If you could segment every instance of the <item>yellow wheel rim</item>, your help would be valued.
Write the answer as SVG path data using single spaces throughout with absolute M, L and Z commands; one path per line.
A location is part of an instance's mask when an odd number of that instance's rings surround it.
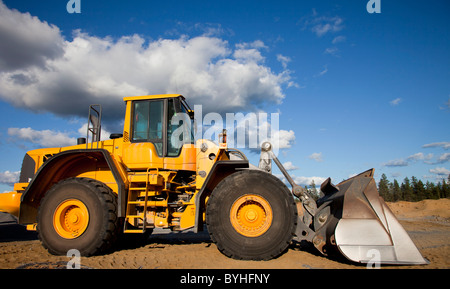
M 65 200 L 60 203 L 55 212 L 53 218 L 53 225 L 57 233 L 62 237 L 66 239 L 74 239 L 82 235 L 85 231 L 89 223 L 89 213 L 84 203 L 78 200 L 74 199 Z
M 234 202 L 230 211 L 230 219 L 232 225 L 237 232 L 247 237 L 256 237 L 265 233 L 271 226 L 273 216 L 271 206 L 265 199 L 260 196 L 249 194 L 241 197 Z

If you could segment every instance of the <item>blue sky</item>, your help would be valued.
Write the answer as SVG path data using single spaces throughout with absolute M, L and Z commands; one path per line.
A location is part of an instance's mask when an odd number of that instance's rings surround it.
M 51 1 L 4 0 L 0 5 L 0 150 L 2 154 L 0 165 L 0 192 L 11 190 L 11 181 L 17 177 L 23 156 L 30 149 L 55 145 L 67 145 L 83 134 L 88 103 L 100 102 L 105 108 L 105 130 L 112 132 L 120 131 L 120 119 L 124 117 L 121 97 L 140 94 L 179 93 L 185 95 L 191 105 L 202 104 L 206 112 L 277 112 L 280 117 L 280 128 L 287 143 L 278 156 L 283 163 L 290 162 L 290 172 L 298 183 L 319 182 L 329 176 L 336 182 L 370 168 L 375 168 L 377 180 L 384 172 L 390 180 L 414 176 L 425 181 L 436 182 L 450 174 L 450 34 L 449 1 L 381 1 L 381 13 L 368 14 L 365 0 L 325 1 L 81 1 L 81 14 L 68 14 L 65 0 Z M 246 150 L 251 161 L 257 165 L 259 156 Z

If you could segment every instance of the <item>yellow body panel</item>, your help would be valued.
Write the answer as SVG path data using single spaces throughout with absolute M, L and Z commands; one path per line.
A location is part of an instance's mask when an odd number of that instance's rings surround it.
M 156 154 L 156 150 L 154 144 L 146 142 L 138 143 L 128 143 L 123 144 L 122 162 L 123 160 L 124 165 L 130 169 L 138 169 L 159 168 L 163 169 L 163 158 L 161 158 Z
M 161 95 L 152 95 L 136 96 L 124 97 L 123 99 L 125 102 L 139 100 L 158 99 L 169 98 L 182 97 L 184 97 L 179 94 L 165 94 Z
M 195 171 L 196 169 L 196 147 L 192 144 L 185 144 L 183 146 L 179 156 L 177 157 L 165 157 L 164 160 L 164 169 L 175 170 L 182 170 Z
M 14 192 L 10 192 L 8 193 L 1 193 L 0 196 L 0 212 L 3 212 L 8 213 L 16 217 L 20 216 L 19 215 L 21 196 L 23 194 Z

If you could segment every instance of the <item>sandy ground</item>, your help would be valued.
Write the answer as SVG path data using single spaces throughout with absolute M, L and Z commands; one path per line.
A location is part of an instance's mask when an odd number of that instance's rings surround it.
M 81 257 L 81 268 L 122 269 L 144 268 L 149 269 L 168 269 L 172 268 L 183 269 L 299 269 L 325 268 L 330 269 L 361 268 L 366 266 L 349 262 L 344 259 L 330 259 L 317 253 L 314 248 L 297 244 L 291 245 L 286 253 L 275 259 L 268 261 L 241 261 L 228 258 L 220 253 L 210 239 L 207 232 L 196 234 L 192 232 L 174 233 L 167 230 L 156 229 L 144 245 L 132 248 L 122 247 L 111 253 L 101 256 Z M 382 266 L 382 268 L 400 269 L 411 268 L 433 269 L 438 268 L 450 269 L 450 198 L 439 200 L 427 200 L 415 203 L 401 202 L 388 204 L 425 258 L 429 260 L 431 264 L 418 266 Z M 15 223 L 13 219 L 4 214 L 0 214 L 0 268 L 4 269 L 25 268 L 65 268 L 70 258 L 63 256 L 54 256 L 48 253 L 40 244 L 35 232 L 29 232 L 22 226 Z

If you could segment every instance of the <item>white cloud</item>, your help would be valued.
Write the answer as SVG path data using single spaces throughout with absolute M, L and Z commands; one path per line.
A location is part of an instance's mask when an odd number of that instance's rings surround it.
M 10 141 L 17 143 L 25 142 L 34 144 L 40 147 L 50 148 L 53 147 L 62 147 L 76 145 L 77 143 L 77 137 L 86 137 L 87 133 L 87 124 L 83 124 L 78 131 L 63 132 L 51 130 L 35 130 L 30 127 L 24 128 L 8 128 L 8 134 L 10 137 Z M 103 128 L 101 134 L 101 140 L 109 139 L 110 133 Z M 88 140 L 91 141 L 91 138 Z
M 312 16 L 304 17 L 302 20 L 304 28 L 308 28 L 319 37 L 321 37 L 328 33 L 332 33 L 340 31 L 343 29 L 344 25 L 343 22 L 345 21 L 341 17 L 337 16 L 332 17 L 326 16 L 318 16 L 318 14 L 314 9 Z M 343 40 L 339 39 L 335 41 Z
M 315 176 L 310 177 L 304 176 L 299 176 L 291 175 L 292 178 L 297 185 L 304 186 L 310 186 L 313 180 L 318 191 L 320 187 L 320 186 L 326 179 L 327 178 Z M 282 181 L 289 186 L 290 186 L 283 174 L 276 174 L 277 177 Z
M 440 176 L 446 176 L 450 175 L 450 170 L 447 169 L 443 167 L 437 167 L 434 169 L 430 169 L 429 172 L 435 174 L 436 174 Z
M 387 162 L 382 164 L 382 166 L 393 167 L 397 167 L 408 166 L 412 163 L 419 161 L 423 161 L 423 163 L 430 164 L 439 164 L 444 163 L 450 161 L 450 153 L 444 153 L 437 157 L 436 161 L 431 161 L 431 159 L 435 156 L 431 153 L 430 153 L 426 155 L 421 152 L 408 156 L 406 159 L 399 159 L 391 160 Z M 434 146 L 438 145 L 432 144 L 430 145 Z
M 292 170 L 296 170 L 300 167 L 298 167 L 294 165 L 292 165 L 294 164 L 290 161 L 283 163 L 283 167 L 288 171 Z
M 393 106 L 395 106 L 399 105 L 402 100 L 401 98 L 397 98 L 391 101 L 390 100 L 390 104 Z
M 326 74 L 328 71 L 327 65 L 325 65 L 323 70 L 316 75 L 316 77 L 320 77 Z
M 291 60 L 292 59 L 286 56 L 284 56 L 280 54 L 277 55 L 277 60 L 281 63 L 283 68 L 286 69 L 288 64 Z
M 321 151 L 320 153 L 314 153 L 312 154 L 307 158 L 312 159 L 318 162 L 322 162 L 323 160 Z
M 450 153 L 445 153 L 441 155 L 440 155 L 435 163 L 437 164 L 444 163 L 450 161 Z
M 343 42 L 347 39 L 346 38 L 345 36 L 338 36 L 336 37 L 332 40 L 332 44 L 335 44 Z
M 1 0 L 0 3 L 0 71 L 10 71 L 36 65 L 41 66 L 47 61 L 63 55 L 63 40 L 60 34 L 59 28 L 44 21 L 40 21 L 37 17 L 33 17 L 28 13 L 22 13 L 16 10 L 9 10 Z
M 7 170 L 8 171 L 0 172 L 0 183 L 2 184 L 11 185 L 15 183 L 19 180 L 20 172 L 21 171 L 11 172 Z
M 408 157 L 407 160 L 415 161 L 422 160 L 430 160 L 433 156 L 433 154 L 432 153 L 425 155 L 421 152 L 414 154 Z
M 204 35 L 192 38 L 183 36 L 178 39 L 161 39 L 149 41 L 138 35 L 125 36 L 114 39 L 110 37 L 101 38 L 78 31 L 73 31 L 73 40 L 64 40 L 58 28 L 29 15 L 7 9 L 5 5 L 1 4 L 0 28 L 9 32 L 1 34 L 0 57 L 0 98 L 15 105 L 37 111 L 45 111 L 63 115 L 72 115 L 85 116 L 87 107 L 91 103 L 102 103 L 106 115 L 116 120 L 123 118 L 123 105 L 122 98 L 126 96 L 152 94 L 177 93 L 185 95 L 191 104 L 203 104 L 205 112 L 215 111 L 220 113 L 232 111 L 257 109 L 255 104 L 280 104 L 284 98 L 282 86 L 292 86 L 291 71 L 286 69 L 277 74 L 264 64 L 265 58 L 262 52 L 267 48 L 261 40 L 238 44 L 233 48 L 223 39 Z M 4 43 L 19 44 L 16 51 Z
M 447 150 L 448 149 L 450 148 L 450 142 L 435 142 L 437 143 L 432 143 L 423 145 L 422 147 L 424 148 L 441 147 Z
M 383 166 L 392 167 L 397 167 L 408 166 L 408 162 L 402 159 L 398 159 L 396 160 L 392 160 L 382 164 Z
M 283 149 L 290 148 L 295 140 L 295 134 L 293 130 L 277 130 L 271 138 L 274 145 L 275 147 L 277 143 L 279 149 Z
M 316 35 L 320 37 L 329 32 L 335 32 L 339 31 L 343 29 L 343 19 L 337 16 L 335 17 L 321 17 L 314 19 L 313 23 L 314 23 L 312 28 L 311 29 Z
M 311 184 L 313 180 L 315 184 L 317 189 L 319 189 L 320 185 L 326 180 L 326 178 L 314 176 L 310 177 L 300 176 L 295 176 L 297 177 L 293 177 L 294 181 L 297 185 L 307 186 L 311 185 Z
M 29 127 L 25 128 L 8 128 L 8 134 L 15 143 L 20 140 L 33 143 L 38 145 L 41 147 L 60 147 L 74 145 L 76 144 L 76 138 L 69 136 L 69 133 L 63 132 L 57 132 L 50 130 L 43 130 L 39 131 Z
M 328 47 L 330 48 L 326 48 L 324 52 L 326 54 L 335 55 L 333 56 L 338 56 L 339 49 L 336 47 Z

